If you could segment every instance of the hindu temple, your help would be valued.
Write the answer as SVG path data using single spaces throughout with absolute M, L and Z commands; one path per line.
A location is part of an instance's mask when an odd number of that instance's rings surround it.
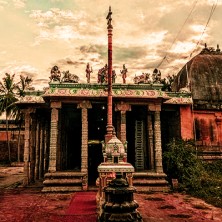
M 25 97 L 16 103 L 22 110 L 25 116 L 24 139 L 24 169 L 25 175 L 24 186 L 42 179 L 44 192 L 89 190 L 96 185 L 96 181 L 98 177 L 98 166 L 104 161 L 103 146 L 106 132 L 111 133 L 112 138 L 112 129 L 107 129 L 110 119 L 108 108 L 112 113 L 112 124 L 116 132 L 116 138 L 127 147 L 123 153 L 123 157 L 136 169 L 132 172 L 133 184 L 138 191 L 161 191 L 169 189 L 162 163 L 162 155 L 167 143 L 174 139 L 195 139 L 199 155 L 203 158 L 209 160 L 221 158 L 222 154 L 222 130 L 222 114 L 221 110 L 222 104 L 221 92 L 222 62 L 222 55 L 218 45 L 216 50 L 205 46 L 201 53 L 190 60 L 178 74 L 173 84 L 172 91 L 165 91 L 161 82 L 161 72 L 155 68 L 152 75 L 145 74 L 135 77 L 134 82 L 130 83 L 126 82 L 127 67 L 124 63 L 121 71 L 122 82 L 115 82 L 116 73 L 112 68 L 112 57 L 97 73 L 97 82 L 93 82 L 89 79 L 92 72 L 91 64 L 86 64 L 85 74 L 86 78 L 84 83 L 80 83 L 78 76 L 62 70 L 57 66 L 52 67 L 49 77 L 49 86 L 43 91 L 28 90 Z M 108 72 L 111 73 L 112 89 L 112 105 L 107 107 L 107 99 L 109 95 Z M 112 27 L 108 25 L 108 50 L 112 42 Z M 112 160 L 118 163 L 118 156 Z

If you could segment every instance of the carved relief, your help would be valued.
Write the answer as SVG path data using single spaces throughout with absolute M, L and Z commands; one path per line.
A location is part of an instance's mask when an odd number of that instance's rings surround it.
M 115 109 L 115 111 L 131 111 L 131 105 L 122 101 L 121 102 L 116 104 Z
M 84 109 L 82 108 L 88 109 L 92 108 L 91 102 L 89 101 L 83 100 L 85 101 L 83 101 L 77 105 L 77 108 L 81 108 Z

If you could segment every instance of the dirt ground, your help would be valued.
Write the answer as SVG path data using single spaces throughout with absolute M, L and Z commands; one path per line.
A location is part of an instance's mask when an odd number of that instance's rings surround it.
M 74 193 L 67 194 L 51 193 L 53 194 L 41 193 L 41 187 L 35 186 L 27 188 L 19 187 L 20 182 L 22 179 L 23 167 L 8 167 L 10 168 L 0 167 L 0 221 L 5 222 L 45 222 L 51 221 L 55 222 L 64 221 L 76 221 L 66 215 L 66 213 L 71 199 Z M 199 199 L 190 196 L 177 193 L 165 193 L 139 194 L 135 193 L 133 198 L 138 202 L 139 206 L 138 210 L 142 216 L 144 222 L 157 222 L 161 221 L 166 222 L 191 222 L 201 222 L 222 221 L 222 209 L 214 207 Z M 84 222 L 89 221 L 86 216 Z

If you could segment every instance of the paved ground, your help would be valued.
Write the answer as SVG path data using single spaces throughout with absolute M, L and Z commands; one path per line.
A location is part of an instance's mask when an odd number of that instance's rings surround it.
M 40 192 L 41 188 L 35 187 L 24 188 L 18 187 L 19 183 L 18 181 L 22 179 L 22 168 L 8 168 L 0 167 L 0 221 L 11 222 L 37 222 L 54 221 L 52 222 L 66 221 L 73 222 L 72 217 L 67 217 L 66 213 L 73 194 L 46 194 Z M 203 201 L 189 196 L 176 193 L 171 194 L 167 193 L 156 193 L 152 194 L 134 194 L 135 200 L 140 204 L 138 209 L 142 216 L 144 222 L 157 222 L 161 221 L 166 222 L 191 222 L 201 222 L 222 221 L 222 209 L 216 208 L 207 204 Z M 86 216 L 84 222 L 89 221 Z

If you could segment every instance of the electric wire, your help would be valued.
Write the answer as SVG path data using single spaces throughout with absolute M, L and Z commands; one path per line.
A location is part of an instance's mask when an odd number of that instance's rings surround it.
M 175 37 L 171 45 L 168 49 L 165 55 L 157 67 L 158 68 L 160 67 L 165 59 L 167 59 L 167 55 L 169 51 L 172 47 L 178 38 L 183 29 L 185 25 L 189 19 L 191 15 L 195 8 L 198 1 L 199 0 L 196 0 L 193 4 L 193 5 L 185 21 Z
M 213 4 L 211 8 L 210 14 L 208 18 L 207 22 L 201 34 L 200 38 L 196 44 L 195 48 L 194 49 L 190 55 L 189 57 L 190 57 L 191 59 L 192 55 L 197 48 L 200 43 L 203 36 L 207 28 L 212 17 L 217 6 L 218 0 L 216 0 Z

